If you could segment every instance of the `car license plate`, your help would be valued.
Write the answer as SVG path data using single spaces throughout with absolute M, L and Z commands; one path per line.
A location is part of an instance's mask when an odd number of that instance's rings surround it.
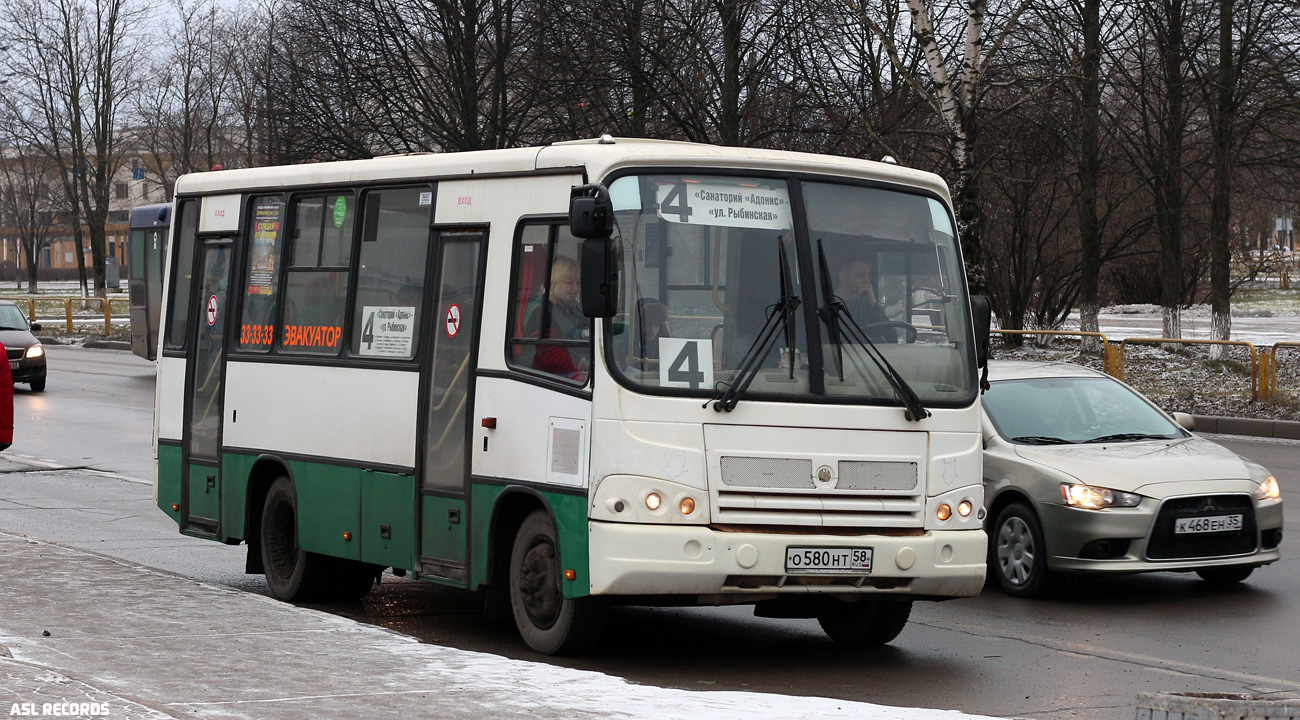
M 873 548 L 835 547 L 801 547 L 789 546 L 787 550 L 785 569 L 787 574 L 816 573 L 835 573 L 870 574 L 872 567 Z
M 20 361 L 12 360 L 8 362 L 11 369 L 18 369 L 20 365 Z
M 1243 526 L 1243 515 L 1239 514 L 1176 519 L 1174 534 L 1185 534 L 1236 531 L 1241 530 Z

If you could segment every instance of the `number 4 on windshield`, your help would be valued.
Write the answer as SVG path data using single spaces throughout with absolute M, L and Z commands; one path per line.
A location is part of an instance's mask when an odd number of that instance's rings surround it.
M 664 387 L 673 387 L 694 389 L 709 388 L 713 386 L 713 352 L 711 340 L 690 340 L 675 338 L 659 338 L 660 358 L 672 358 L 660 363 L 660 385 Z

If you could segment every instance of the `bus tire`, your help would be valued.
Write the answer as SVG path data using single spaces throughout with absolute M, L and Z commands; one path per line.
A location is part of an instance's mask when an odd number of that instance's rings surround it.
M 298 544 L 298 524 L 295 486 L 288 477 L 281 476 L 272 483 L 265 498 L 260 528 L 262 561 L 267 582 L 273 596 L 283 601 L 307 602 L 322 598 L 330 558 L 301 550 Z
M 374 564 L 339 558 L 329 558 L 332 566 L 330 586 L 327 593 L 331 599 L 347 602 L 356 602 L 370 592 L 383 568 Z
M 599 641 L 605 621 L 605 605 L 599 598 L 563 598 L 557 534 L 550 516 L 543 510 L 536 510 L 523 521 L 515 537 L 510 560 L 509 583 L 510 604 L 515 623 L 523 640 L 533 650 L 550 655 L 576 654 L 591 649 Z
M 866 600 L 855 602 L 847 602 L 827 597 L 816 612 L 817 620 L 828 637 L 838 644 L 854 646 L 875 646 L 889 643 L 899 635 L 907 623 L 912 607 L 912 601 L 892 601 Z

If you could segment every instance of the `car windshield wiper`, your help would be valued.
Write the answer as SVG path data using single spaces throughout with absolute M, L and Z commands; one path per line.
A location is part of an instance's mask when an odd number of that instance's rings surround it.
M 22 327 L 0 326 L 0 331 L 12 330 L 15 331 L 25 330 L 28 328 Z
M 893 389 L 897 397 L 904 407 L 905 418 L 909 421 L 919 421 L 932 415 L 924 406 L 919 397 L 869 338 L 853 318 L 846 305 L 835 293 L 822 241 L 818 239 L 819 261 L 822 279 L 822 290 L 826 300 L 821 312 L 829 327 L 830 340 L 835 346 L 835 360 L 840 379 L 844 378 L 842 351 L 842 336 L 846 336 L 863 348 L 866 355 L 870 358 Z M 840 323 L 840 317 L 847 321 L 847 326 Z
M 1172 439 L 1167 435 L 1162 435 L 1142 433 L 1117 433 L 1093 438 L 1082 442 L 1087 443 L 1122 442 L 1143 440 L 1166 439 Z
M 741 360 L 732 381 L 712 402 L 714 411 L 732 411 L 762 367 L 762 363 L 779 335 L 778 331 L 784 328 L 787 341 L 787 349 L 790 354 L 790 373 L 793 378 L 795 331 L 793 321 L 795 310 L 802 301 L 794 292 L 787 257 L 782 239 L 777 237 L 781 297 L 773 306 L 764 325 L 755 340 Z
M 1020 436 L 1011 438 L 1013 442 L 1032 445 L 1045 445 L 1076 444 L 1072 441 L 1052 436 Z

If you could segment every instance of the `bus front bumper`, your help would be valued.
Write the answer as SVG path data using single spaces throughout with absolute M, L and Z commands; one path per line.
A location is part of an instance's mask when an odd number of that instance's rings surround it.
M 589 521 L 591 595 L 703 596 L 699 601 L 723 604 L 783 593 L 886 594 L 937 599 L 974 596 L 980 592 L 985 580 L 987 538 L 983 530 L 931 531 L 909 536 L 840 536 L 718 531 L 705 526 L 651 525 Z M 869 573 L 796 574 L 786 572 L 787 548 L 871 548 L 873 564 Z

